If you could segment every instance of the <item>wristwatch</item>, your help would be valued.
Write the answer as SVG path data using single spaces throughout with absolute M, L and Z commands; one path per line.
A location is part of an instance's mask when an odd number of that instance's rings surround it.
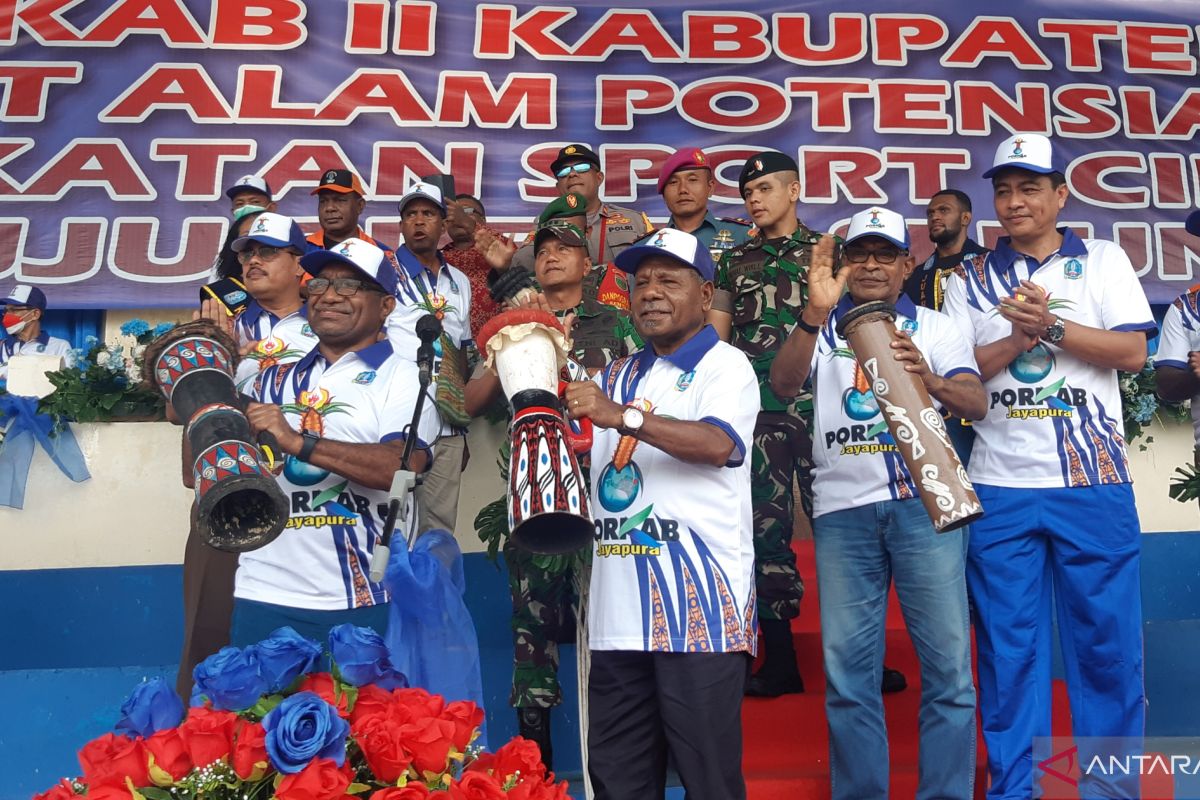
M 311 431 L 302 431 L 303 442 L 299 453 L 297 456 L 298 460 L 308 463 L 316 445 L 320 438 L 317 434 Z
M 1064 338 L 1065 332 L 1065 325 L 1062 319 L 1056 316 L 1054 322 L 1045 329 L 1040 338 L 1051 344 L 1058 344 Z
M 633 407 L 626 407 L 622 413 L 622 423 L 620 431 L 623 435 L 629 435 L 636 436 L 644 424 L 644 415 L 641 410 Z

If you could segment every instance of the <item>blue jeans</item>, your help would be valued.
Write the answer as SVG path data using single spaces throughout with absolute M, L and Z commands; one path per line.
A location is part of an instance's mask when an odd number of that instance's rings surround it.
M 813 522 L 826 681 L 826 709 L 830 738 L 832 800 L 875 800 L 889 796 L 889 753 L 880 687 L 885 643 L 885 622 L 889 584 L 893 579 L 907 627 L 921 665 L 921 702 L 919 716 L 919 800 L 970 800 L 973 791 L 976 735 L 974 687 L 972 681 L 965 567 L 966 538 L 962 530 L 937 534 L 919 499 L 886 501 L 817 516 Z

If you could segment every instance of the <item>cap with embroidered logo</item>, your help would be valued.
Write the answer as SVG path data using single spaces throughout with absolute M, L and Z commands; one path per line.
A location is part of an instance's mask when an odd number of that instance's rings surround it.
M 670 177 L 677 172 L 684 170 L 702 169 L 712 171 L 707 157 L 701 148 L 693 147 L 680 149 L 668 158 L 660 172 L 657 183 L 658 194 L 663 194 Z
M 694 235 L 677 229 L 663 228 L 646 235 L 639 243 L 632 246 L 616 256 L 615 263 L 617 267 L 632 275 L 646 259 L 655 256 L 665 256 L 697 271 L 704 281 L 713 281 L 715 267 L 708 249 Z
M 1039 174 L 1064 173 L 1065 169 L 1054 154 L 1054 149 L 1050 139 L 1040 134 L 1017 134 L 1004 140 L 997 149 L 992 167 L 983 173 L 982 178 L 990 178 L 1003 169 L 1015 167 Z
M 272 199 L 272 193 L 270 188 L 266 181 L 261 177 L 254 175 L 243 175 L 236 180 L 225 192 L 226 196 L 231 199 L 240 193 L 252 191 L 261 193 L 269 199 Z
M 46 310 L 47 304 L 46 296 L 42 290 L 36 287 L 28 285 L 16 285 L 6 298 L 0 299 L 0 306 L 8 305 L 25 307 Z
M 597 169 L 601 168 L 600 158 L 593 150 L 586 145 L 580 144 L 571 144 L 562 148 L 550 166 L 551 173 L 556 174 L 558 170 L 572 162 L 585 162 L 594 165 Z
M 787 171 L 798 172 L 798 165 L 793 158 L 783 153 L 775 151 L 764 151 L 748 158 L 739 176 L 739 191 L 744 190 L 745 185 L 751 181 L 774 173 Z
M 327 190 L 344 194 L 354 192 L 365 198 L 365 192 L 357 175 L 346 169 L 332 169 L 324 172 L 320 184 L 309 193 L 316 196 L 320 191 Z
M 253 242 L 279 247 L 291 247 L 303 253 L 308 249 L 304 234 L 292 218 L 272 212 L 263 212 L 255 218 L 245 236 L 235 239 L 231 246 L 233 251 L 240 252 L 244 250 Z
M 586 217 L 586 200 L 581 194 L 572 192 L 559 197 L 548 203 L 538 217 L 539 226 L 552 219 L 561 218 Z
M 344 264 L 350 266 L 378 284 L 388 293 L 394 295 L 397 289 L 398 281 L 395 269 L 387 257 L 387 253 L 375 244 L 356 238 L 350 238 L 328 249 L 316 250 L 307 254 L 300 259 L 300 265 L 311 275 L 317 278 L 324 269 L 332 264 Z
M 427 182 L 416 182 L 408 189 L 401 198 L 398 204 L 398 210 L 402 214 L 409 203 L 415 200 L 425 200 L 434 204 L 439 210 L 442 217 L 446 216 L 446 209 L 442 193 L 439 187 Z
M 534 238 L 534 244 L 535 252 L 546 238 L 550 236 L 556 237 L 566 245 L 574 247 L 587 247 L 588 243 L 584 231 L 564 218 L 552 218 L 538 228 Z
M 900 214 L 881 207 L 872 207 L 853 215 L 843 245 L 871 236 L 877 236 L 890 242 L 903 250 L 910 249 L 910 238 L 906 222 Z

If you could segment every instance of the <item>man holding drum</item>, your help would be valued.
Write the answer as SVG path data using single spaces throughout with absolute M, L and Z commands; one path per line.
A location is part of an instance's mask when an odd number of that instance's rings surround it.
M 814 534 L 824 656 L 832 790 L 835 800 L 886 796 L 888 789 L 888 743 L 879 688 L 884 654 L 884 632 L 889 582 L 893 580 L 921 665 L 919 797 L 970 799 L 975 763 L 975 695 L 971 677 L 969 624 L 964 570 L 965 544 L 961 529 L 937 534 L 885 421 L 869 380 L 835 324 L 857 305 L 884 300 L 897 310 L 891 356 L 921 381 L 934 400 L 961 417 L 978 420 L 985 412 L 986 400 L 971 350 L 947 316 L 913 304 L 900 290 L 914 266 L 905 219 L 888 209 L 872 208 L 853 215 L 843 248 L 840 269 L 834 273 L 832 237 L 824 236 L 814 250 L 808 278 L 809 301 L 771 368 L 771 387 L 781 398 L 795 395 L 811 374 L 814 400 Z
M 759 390 L 753 369 L 740 351 L 722 341 L 704 320 L 713 296 L 713 263 L 707 250 L 692 234 L 666 228 L 620 254 L 615 263 L 633 277 L 632 315 L 647 347 L 612 364 L 592 381 L 571 383 L 565 393 L 572 418 L 590 418 L 595 429 L 591 458 L 591 504 L 596 528 L 588 623 L 591 664 L 589 688 L 589 772 L 597 800 L 664 797 L 668 750 L 690 799 L 737 800 L 744 797 L 740 707 L 750 659 L 756 645 L 749 451 L 759 406 Z

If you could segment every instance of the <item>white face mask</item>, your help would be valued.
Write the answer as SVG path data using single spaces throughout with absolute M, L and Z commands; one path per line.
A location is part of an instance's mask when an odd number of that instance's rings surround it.
M 3 324 L 5 329 L 9 335 L 15 335 L 26 327 L 28 321 L 11 312 L 8 312 L 3 315 Z

